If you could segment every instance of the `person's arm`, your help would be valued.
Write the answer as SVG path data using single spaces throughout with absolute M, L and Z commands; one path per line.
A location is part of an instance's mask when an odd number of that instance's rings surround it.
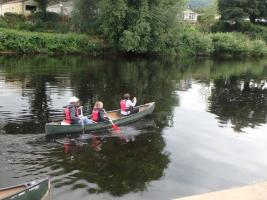
M 127 100 L 126 103 L 126 107 L 134 107 L 135 106 L 137 101 L 135 97 L 133 100 L 133 103 L 131 100 Z

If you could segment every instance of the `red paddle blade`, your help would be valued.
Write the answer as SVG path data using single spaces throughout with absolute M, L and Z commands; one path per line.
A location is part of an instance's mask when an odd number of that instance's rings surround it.
M 112 124 L 112 127 L 114 131 L 120 131 L 120 128 L 114 124 Z

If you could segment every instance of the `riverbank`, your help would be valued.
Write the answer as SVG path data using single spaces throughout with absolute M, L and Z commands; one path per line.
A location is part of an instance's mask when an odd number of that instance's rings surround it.
M 90 54 L 101 53 L 106 47 L 102 39 L 90 37 L 84 34 L 64 34 L 48 33 L 32 32 L 9 29 L 0 28 L 0 54 L 36 54 Z
M 0 28 L 0 54 L 95 54 L 102 54 L 105 52 L 118 52 L 124 54 L 138 54 L 138 52 L 133 52 L 122 49 L 117 49 L 111 46 L 108 46 L 106 41 L 96 36 L 95 37 L 84 34 L 70 33 L 64 34 L 54 33 L 32 32 L 10 29 Z M 141 54 L 150 55 L 154 54 L 158 55 L 167 54 L 177 55 L 181 57 L 193 56 L 208 57 L 258 57 L 267 55 L 267 47 L 265 42 L 257 39 L 253 40 L 241 33 L 212 33 L 206 34 L 198 31 L 192 32 L 185 31 L 174 34 L 164 41 L 162 49 L 156 51 L 150 50 Z
M 265 183 L 261 183 L 253 185 L 241 187 L 225 190 L 198 195 L 187 197 L 175 199 L 176 200 L 266 200 L 267 194 L 267 182 L 263 182 Z

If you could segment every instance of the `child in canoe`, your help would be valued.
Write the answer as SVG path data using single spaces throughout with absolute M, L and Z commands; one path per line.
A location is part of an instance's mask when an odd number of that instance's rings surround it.
M 132 102 L 130 99 L 130 95 L 129 93 L 125 93 L 123 96 L 123 98 L 120 102 L 121 111 L 121 115 L 127 116 L 128 115 L 134 114 L 139 112 L 139 109 L 135 107 L 137 101 L 136 97 L 134 97 Z
M 104 122 L 109 121 L 109 119 L 106 115 L 106 113 L 104 109 L 103 108 L 103 103 L 101 101 L 97 101 L 95 104 L 95 105 L 92 112 L 92 120 L 95 122 Z

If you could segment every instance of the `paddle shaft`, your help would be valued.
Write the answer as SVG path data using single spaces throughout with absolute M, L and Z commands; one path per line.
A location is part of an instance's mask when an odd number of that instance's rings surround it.
M 82 106 L 80 107 L 81 111 L 81 115 L 82 119 L 81 117 L 82 123 L 83 135 L 85 132 L 84 122 L 83 115 L 83 107 Z
M 116 125 L 114 124 L 112 120 L 108 115 L 106 111 L 104 109 L 104 112 L 108 118 L 110 123 L 112 124 L 112 128 L 115 130 L 119 130 L 120 132 L 120 128 Z

